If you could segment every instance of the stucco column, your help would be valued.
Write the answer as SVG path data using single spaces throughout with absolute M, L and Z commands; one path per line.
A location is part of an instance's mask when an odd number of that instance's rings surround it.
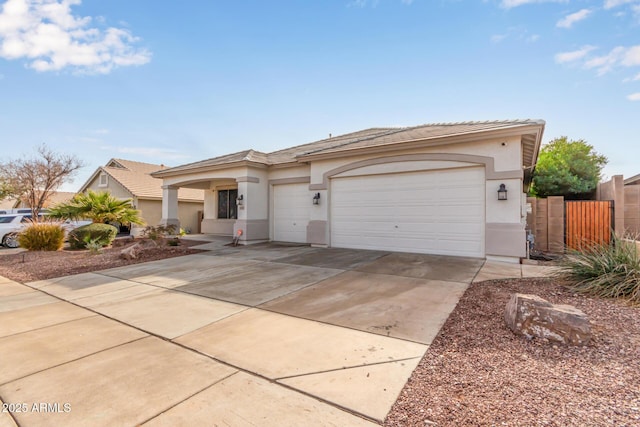
M 215 219 L 217 214 L 217 208 L 215 192 L 209 189 L 204 191 L 204 204 L 203 219 Z
M 178 188 L 166 185 L 162 186 L 163 191 L 162 206 L 162 214 L 161 225 L 175 225 L 177 228 L 176 232 L 179 230 L 180 224 L 178 217 Z
M 239 177 L 236 180 L 238 187 L 238 197 L 242 196 L 243 200 L 237 206 L 238 218 L 234 226 L 234 235 L 240 228 L 243 232 L 240 241 L 259 241 L 268 240 L 269 236 L 268 207 L 268 182 L 266 178 L 266 173 L 261 171 L 254 171 L 255 175 Z

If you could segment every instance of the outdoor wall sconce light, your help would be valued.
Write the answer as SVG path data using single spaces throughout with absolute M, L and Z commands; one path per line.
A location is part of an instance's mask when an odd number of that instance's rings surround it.
M 316 193 L 313 198 L 313 204 L 315 205 L 319 205 L 320 199 L 320 193 Z
M 504 183 L 502 183 L 499 188 L 497 192 L 498 194 L 498 200 L 507 200 L 507 191 L 506 187 Z
M 237 204 L 240 206 L 243 206 L 244 202 L 244 200 L 243 195 L 241 195 L 235 200 L 237 200 Z

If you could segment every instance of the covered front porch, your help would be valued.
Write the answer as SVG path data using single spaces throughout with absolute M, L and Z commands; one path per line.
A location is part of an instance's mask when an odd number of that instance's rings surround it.
M 178 188 L 191 188 L 204 190 L 204 206 L 201 233 L 223 236 L 231 236 L 240 235 L 240 243 L 263 241 L 269 240 L 268 199 L 268 181 L 264 170 L 253 168 L 235 168 L 238 170 L 210 171 L 205 173 L 164 178 L 162 208 L 162 224 L 181 226 L 178 217 Z

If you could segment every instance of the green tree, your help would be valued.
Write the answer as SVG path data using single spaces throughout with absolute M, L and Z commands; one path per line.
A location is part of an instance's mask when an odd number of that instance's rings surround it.
M 602 168 L 607 164 L 608 160 L 605 156 L 598 154 L 590 144 L 583 140 L 570 140 L 565 136 L 555 139 L 541 149 L 534 173 L 531 194 L 538 197 L 557 196 L 563 196 L 568 199 L 590 198 L 593 194 L 601 177 Z
M 146 225 L 139 210 L 134 209 L 130 199 L 119 199 L 113 196 L 108 192 L 95 192 L 90 190 L 86 193 L 80 193 L 75 195 L 70 201 L 61 203 L 55 206 L 49 210 L 51 216 L 57 218 L 78 220 L 76 219 L 89 219 L 96 223 L 102 223 L 115 222 L 123 224 L 131 224 Z
M 41 145 L 37 150 L 37 155 L 33 157 L 14 160 L 0 163 L 0 170 L 1 196 L 24 200 L 31 209 L 33 218 L 37 218 L 39 212 L 52 194 L 62 185 L 70 180 L 83 165 L 82 161 L 73 155 L 63 155 L 54 152 L 45 145 Z

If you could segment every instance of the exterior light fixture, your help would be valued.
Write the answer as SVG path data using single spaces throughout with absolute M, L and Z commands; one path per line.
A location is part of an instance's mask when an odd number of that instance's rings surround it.
M 319 205 L 320 199 L 320 193 L 316 193 L 313 198 L 313 204 L 315 205 Z
M 243 195 L 240 195 L 236 200 L 238 205 L 241 206 L 243 206 L 244 202 L 244 198 Z
M 507 191 L 506 187 L 504 183 L 500 184 L 498 191 L 497 190 L 498 196 L 498 200 L 507 200 Z

